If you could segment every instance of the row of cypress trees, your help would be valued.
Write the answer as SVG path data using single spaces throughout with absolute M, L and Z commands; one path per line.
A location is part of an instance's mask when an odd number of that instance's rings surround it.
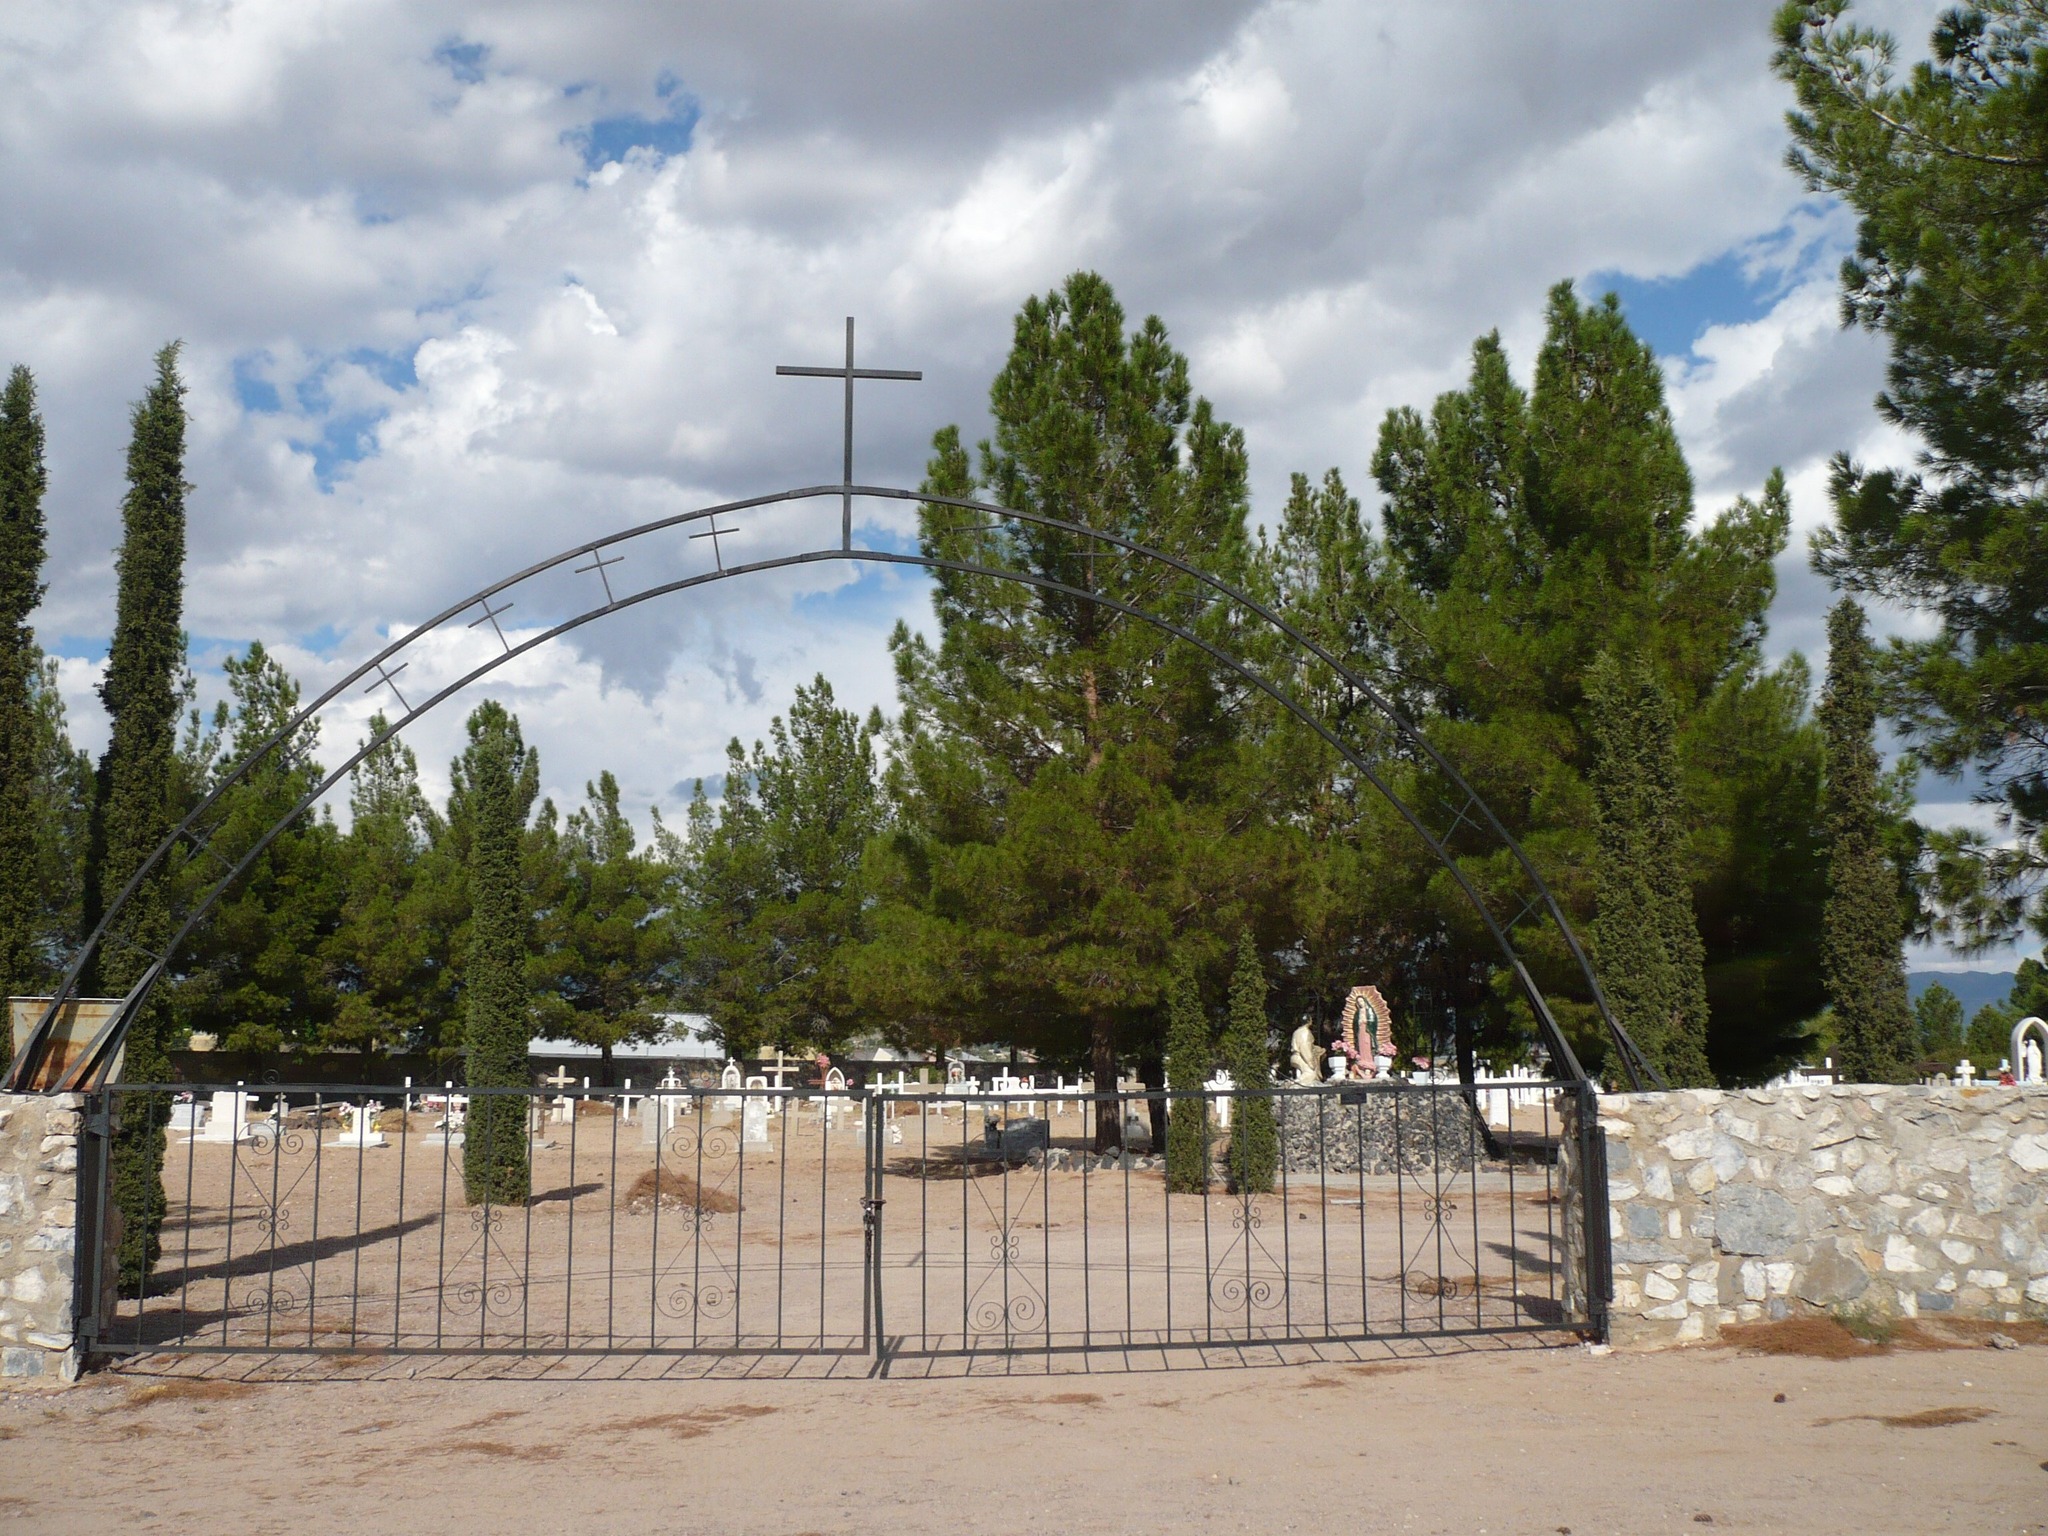
M 185 413 L 176 342 L 156 353 L 152 383 L 132 411 L 117 576 L 116 616 L 100 697 L 109 717 L 109 741 L 92 777 L 80 930 L 88 933 L 168 834 L 177 816 L 176 735 L 185 653 L 182 619 L 186 538 Z M 48 956 L 38 953 L 42 874 L 36 836 L 47 786 L 36 694 L 41 655 L 29 620 L 41 598 L 46 545 L 44 431 L 31 372 L 16 365 L 0 395 L 0 983 L 9 997 L 33 991 L 46 976 Z M 462 785 L 474 826 L 468 862 L 473 909 L 465 1027 L 472 1085 L 526 1086 L 529 1000 L 526 978 L 528 915 L 519 876 L 521 838 L 538 783 L 537 763 L 509 712 L 488 702 L 470 717 Z M 124 1288 L 140 1285 L 156 1266 L 165 1202 L 162 1180 L 167 1104 L 135 1095 L 125 1101 L 110 1149 L 110 1192 L 123 1220 L 117 1260 Z M 163 955 L 173 932 L 173 871 L 167 860 L 144 876 L 123 907 L 119 932 L 100 948 L 80 982 L 83 992 L 121 996 Z M 523 1097 L 484 1097 L 477 1107 L 464 1181 L 474 1200 L 524 1199 L 527 1187 Z M 124 1081 L 161 1082 L 169 1077 L 167 1008 L 160 990 L 130 1028 L 122 1068 Z

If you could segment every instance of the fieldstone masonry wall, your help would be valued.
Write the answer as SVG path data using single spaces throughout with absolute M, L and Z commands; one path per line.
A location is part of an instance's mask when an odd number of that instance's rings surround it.
M 1936 1313 L 2005 1321 L 2048 1317 L 2048 1090 L 1801 1085 L 1774 1089 L 1602 1095 L 1597 1104 L 1607 1151 L 1613 1254 L 1612 1338 L 1619 1346 L 1652 1347 L 1713 1339 L 1724 1324 L 1817 1312 L 1859 1311 L 1905 1317 Z
M 79 1149 L 84 1107 L 83 1095 L 0 1095 L 0 1377 L 75 1377 L 82 1362 L 76 1342 L 77 1209 Z

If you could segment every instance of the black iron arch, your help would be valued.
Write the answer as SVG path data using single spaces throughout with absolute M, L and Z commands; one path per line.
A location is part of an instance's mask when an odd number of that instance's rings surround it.
M 1532 915 L 1554 921 L 1580 971 L 1633 1087 L 1662 1086 L 1662 1079 L 1615 1017 L 1571 925 L 1530 858 L 1461 775 L 1379 691 L 1273 610 L 1186 560 L 1113 533 L 991 503 L 893 488 L 840 484 L 811 486 L 733 501 L 656 520 L 578 545 L 497 581 L 404 634 L 328 688 L 220 780 L 128 880 L 78 950 L 50 1003 L 8 1068 L 9 1085 L 33 1081 L 53 1024 L 78 987 L 88 961 L 110 941 L 127 944 L 117 920 L 144 880 L 182 842 L 203 850 L 212 838 L 206 818 L 224 794 L 273 753 L 283 754 L 320 712 L 360 682 L 390 687 L 404 713 L 327 775 L 273 825 L 204 893 L 161 952 L 147 952 L 149 963 L 83 1053 L 68 1067 L 57 1087 L 66 1090 L 105 1085 L 117 1047 L 175 954 L 203 918 L 270 843 L 374 751 L 442 702 L 519 656 L 590 622 L 650 600 L 730 578 L 830 561 L 899 565 L 1007 581 L 1096 603 L 1197 647 L 1308 725 L 1389 801 L 1449 873 L 1499 948 L 1555 1060 L 1574 1081 L 1588 1078 L 1512 940 L 1514 931 Z M 719 515 L 833 496 L 847 505 L 855 497 L 943 506 L 1066 532 L 1172 568 L 1266 625 L 1329 669 L 1391 728 L 1406 748 L 1428 759 L 1464 801 L 1441 834 L 1395 792 L 1371 761 L 1289 693 L 1242 658 L 1165 616 L 1048 577 L 929 555 L 854 546 L 848 513 L 839 545 L 728 565 L 712 536 L 715 569 L 616 595 L 608 571 L 623 558 L 608 552 L 668 529 L 705 521 L 717 533 Z M 497 625 L 497 598 L 563 566 L 600 577 L 606 601 L 513 644 Z M 412 705 L 397 686 L 406 651 L 431 634 L 448 631 L 473 608 L 482 612 L 463 627 L 491 624 L 501 652 Z M 1447 845 L 1461 825 L 1489 833 L 1522 871 L 1532 893 L 1516 915 L 1502 924 Z

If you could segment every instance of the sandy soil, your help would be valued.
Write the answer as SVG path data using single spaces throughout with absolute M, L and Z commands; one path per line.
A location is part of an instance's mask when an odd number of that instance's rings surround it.
M 1845 1361 L 1757 1356 L 1723 1348 L 1657 1356 L 1595 1356 L 1582 1348 L 1444 1351 L 1430 1358 L 1363 1357 L 1348 1363 L 1037 1378 L 925 1380 L 508 1380 L 406 1378 L 248 1384 L 254 1361 L 213 1361 L 206 1377 L 100 1376 L 73 1390 L 0 1396 L 0 1520 L 20 1535 L 114 1530 L 393 1532 L 927 1532 L 1359 1531 L 1597 1533 L 1692 1529 L 1824 1533 L 2048 1531 L 2048 1348 L 1897 1353 Z

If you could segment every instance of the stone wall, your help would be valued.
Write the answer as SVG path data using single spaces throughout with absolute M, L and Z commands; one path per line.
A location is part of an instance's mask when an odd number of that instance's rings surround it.
M 1485 1151 L 1484 1128 L 1463 1094 L 1456 1089 L 1364 1086 L 1273 1095 L 1282 1165 L 1291 1173 L 1392 1175 L 1398 1172 L 1413 1176 L 1467 1171 Z
M 49 1376 L 72 1380 L 82 1364 L 76 1341 L 78 1167 L 84 1098 L 79 1094 L 33 1095 L 0 1094 L 0 1378 Z
M 1612 1337 L 1618 1345 L 1648 1347 L 1713 1339 L 1724 1324 L 1827 1311 L 1910 1317 L 1928 1314 L 2010 1321 L 2048 1317 L 2048 1090 L 1800 1085 L 1774 1089 L 1602 1095 L 1597 1106 L 1607 1152 L 1613 1251 Z

